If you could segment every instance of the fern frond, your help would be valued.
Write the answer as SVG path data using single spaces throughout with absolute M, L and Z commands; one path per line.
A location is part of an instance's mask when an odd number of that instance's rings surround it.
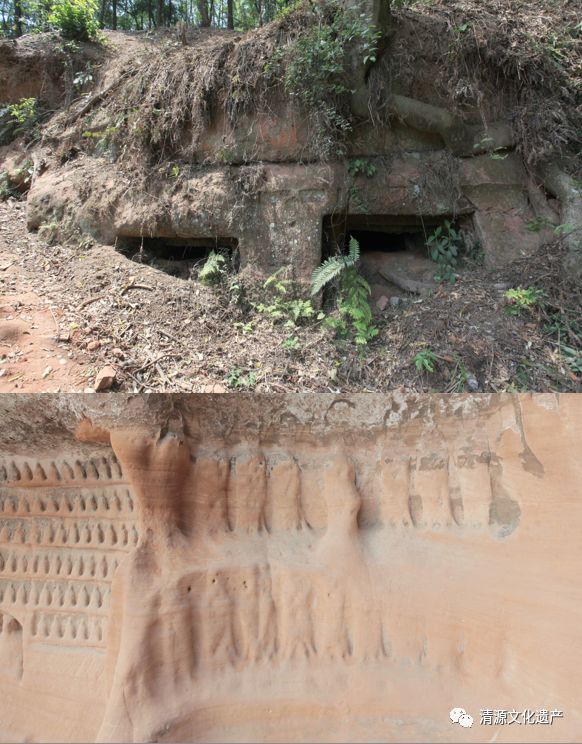
M 339 256 L 334 256 L 327 259 L 319 266 L 314 271 L 312 277 L 312 283 L 311 294 L 315 295 L 326 285 L 341 274 L 345 268 L 345 262 L 343 257 Z
M 222 266 L 225 262 L 224 256 L 213 251 L 210 251 L 205 263 L 198 275 L 199 280 L 204 283 L 213 283 L 218 279 L 221 273 Z
M 358 241 L 351 236 L 349 244 L 349 251 L 347 256 L 334 256 L 327 259 L 318 267 L 314 271 L 312 277 L 312 287 L 311 294 L 315 295 L 327 284 L 347 270 L 352 269 L 358 263 L 360 256 L 360 247 Z
M 349 265 L 351 266 L 355 265 L 360 259 L 360 249 L 359 242 L 351 235 L 349 245 L 349 255 L 348 253 Z

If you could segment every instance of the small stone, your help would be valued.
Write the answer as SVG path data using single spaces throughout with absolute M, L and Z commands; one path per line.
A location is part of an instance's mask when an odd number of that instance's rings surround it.
M 112 349 L 112 354 L 116 357 L 121 359 L 124 357 L 124 353 L 122 349 L 117 347 L 116 347 Z
M 94 351 L 98 349 L 99 349 L 100 345 L 101 345 L 99 340 L 91 340 L 87 345 L 87 349 L 90 351 Z
M 94 384 L 95 391 L 100 391 L 110 389 L 115 380 L 116 374 L 115 368 L 110 365 L 105 365 L 97 375 L 95 381 L 95 386 Z
M 479 384 L 477 380 L 474 375 L 470 374 L 467 377 L 467 385 L 470 391 L 473 392 L 478 392 L 479 390 Z
M 94 389 L 90 387 L 86 387 L 83 392 L 89 394 L 95 393 L 95 391 Z
M 212 384 L 203 385 L 200 391 L 202 393 L 210 394 L 215 393 L 227 393 L 227 389 L 220 384 L 216 383 Z
M 403 298 L 398 296 L 393 296 L 391 297 L 390 298 L 390 305 L 394 307 L 398 306 L 399 305 L 403 302 Z
M 384 295 L 382 295 L 376 302 L 376 306 L 379 311 L 381 312 L 385 309 L 389 302 L 389 298 Z
M 51 373 L 52 369 L 52 367 L 51 366 L 47 366 L 43 372 L 42 377 L 44 379 Z

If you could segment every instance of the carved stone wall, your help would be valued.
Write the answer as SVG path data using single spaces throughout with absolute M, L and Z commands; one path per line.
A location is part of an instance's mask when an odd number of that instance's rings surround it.
M 582 463 L 578 455 L 582 421 L 581 396 L 112 396 L 3 396 L 0 405 L 0 740 L 202 741 L 490 741 L 576 740 L 582 725 L 578 693 L 582 680 L 581 591 Z M 488 709 L 561 709 L 565 715 L 550 726 L 519 725 L 510 729 L 479 725 L 479 710 Z M 462 705 L 476 720 L 470 731 L 450 723 L 449 710 Z

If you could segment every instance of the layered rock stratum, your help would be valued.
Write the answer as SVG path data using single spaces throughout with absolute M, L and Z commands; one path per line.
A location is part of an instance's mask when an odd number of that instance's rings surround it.
M 0 406 L 0 741 L 577 741 L 582 727 L 579 693 L 582 681 L 581 482 L 582 397 L 554 395 L 388 396 L 118 396 L 2 396 Z M 562 711 L 552 724 L 480 724 L 481 710 Z M 475 720 L 471 729 L 451 723 L 449 710 L 462 706 Z

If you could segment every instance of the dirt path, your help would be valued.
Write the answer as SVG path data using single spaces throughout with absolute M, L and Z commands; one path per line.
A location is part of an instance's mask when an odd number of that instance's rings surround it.
M 331 390 L 326 367 L 326 345 L 321 346 L 322 332 L 312 328 L 297 329 L 306 348 L 312 348 L 311 356 L 302 362 L 284 351 L 280 345 L 289 335 L 287 328 L 274 328 L 268 318 L 255 317 L 252 340 L 242 326 L 240 310 L 200 283 L 176 278 L 148 265 L 133 262 L 110 246 L 82 244 L 52 245 L 26 229 L 26 200 L 0 201 L 0 392 L 93 391 L 98 371 L 112 366 L 117 374 L 111 390 L 219 392 L 254 388 L 260 383 L 264 391 Z
M 13 200 L 3 205 L 0 223 L 0 393 L 17 392 L 34 392 L 83 391 L 88 385 L 88 379 L 91 375 L 91 366 L 73 350 L 68 342 L 69 334 L 62 326 L 63 308 L 35 290 L 35 277 L 27 268 L 19 264 L 12 248 L 16 241 L 34 240 L 34 236 L 23 235 L 24 225 L 24 205 Z

